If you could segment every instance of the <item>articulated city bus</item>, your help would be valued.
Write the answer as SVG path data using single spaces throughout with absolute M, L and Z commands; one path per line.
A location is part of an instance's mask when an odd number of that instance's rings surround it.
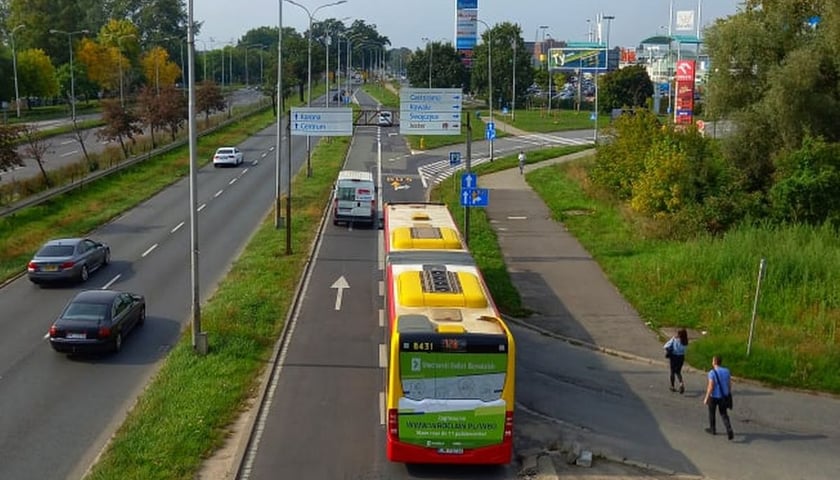
M 512 335 L 498 313 L 478 268 L 462 244 L 446 243 L 450 231 L 460 243 L 460 236 L 445 206 L 430 204 L 391 204 L 386 207 L 385 219 L 386 251 L 386 311 L 389 318 L 389 362 L 386 397 L 387 419 L 387 455 L 390 461 L 409 463 L 507 464 L 512 458 L 513 430 L 515 347 Z M 403 228 L 418 231 L 440 230 L 437 242 L 423 236 L 418 249 L 400 248 Z M 421 212 L 426 208 L 439 214 L 426 215 Z M 448 247 L 434 249 L 435 245 Z

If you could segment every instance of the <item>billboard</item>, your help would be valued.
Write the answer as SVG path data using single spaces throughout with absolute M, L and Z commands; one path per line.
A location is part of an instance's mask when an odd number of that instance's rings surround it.
M 478 4 L 478 0 L 457 0 L 456 7 L 455 38 L 455 47 L 464 65 L 468 68 L 472 65 L 473 50 L 477 42 L 478 30 L 477 26 Z
M 675 66 L 675 81 L 676 85 L 675 92 L 675 99 L 674 122 L 677 124 L 689 124 L 693 123 L 694 94 L 695 84 L 695 60 L 678 60 Z
M 608 67 L 607 56 L 607 52 L 605 48 L 551 48 L 549 51 L 549 70 L 567 70 L 587 72 L 595 72 L 606 71 Z

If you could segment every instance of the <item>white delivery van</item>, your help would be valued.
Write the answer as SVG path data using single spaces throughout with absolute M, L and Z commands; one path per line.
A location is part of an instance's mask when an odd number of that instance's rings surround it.
M 377 194 L 376 185 L 372 174 L 365 171 L 344 170 L 339 173 L 337 181 L 335 185 L 333 219 L 334 226 L 344 221 L 348 225 L 352 223 L 364 223 L 373 226 L 378 219 L 376 200 Z

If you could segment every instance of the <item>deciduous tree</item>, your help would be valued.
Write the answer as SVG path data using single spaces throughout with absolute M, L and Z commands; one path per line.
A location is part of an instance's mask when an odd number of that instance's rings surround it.
M 127 138 L 134 144 L 136 135 L 142 134 L 142 130 L 139 125 L 140 121 L 131 111 L 122 107 L 118 100 L 109 99 L 102 102 L 102 118 L 105 124 L 97 133 L 98 137 L 105 140 L 118 140 L 125 157 L 128 158 L 130 152 L 125 142 Z

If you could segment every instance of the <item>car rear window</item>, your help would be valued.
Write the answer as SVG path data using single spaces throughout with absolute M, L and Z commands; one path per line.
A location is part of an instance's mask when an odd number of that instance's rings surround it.
M 62 319 L 74 321 L 94 321 L 103 320 L 106 318 L 109 305 L 93 303 L 71 303 L 62 316 Z
M 70 245 L 47 245 L 37 252 L 36 256 L 47 257 L 65 257 L 72 256 L 74 252 L 74 246 Z
M 232 149 L 219 149 L 218 151 L 217 149 L 217 154 L 224 155 L 230 155 L 234 153 Z

